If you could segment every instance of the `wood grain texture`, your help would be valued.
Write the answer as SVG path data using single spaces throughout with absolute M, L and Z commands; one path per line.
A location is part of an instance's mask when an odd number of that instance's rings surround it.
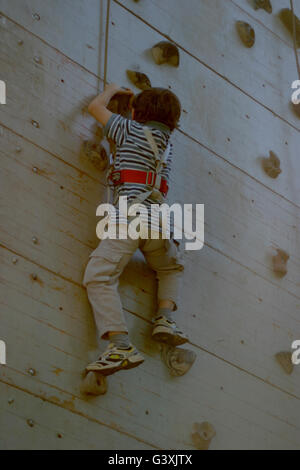
M 79 155 L 82 140 L 92 138 L 97 127 L 85 110 L 90 98 L 97 92 L 101 70 L 103 3 L 94 0 L 0 1 L 0 50 L 1 78 L 7 82 L 7 105 L 0 107 L 0 141 L 2 198 L 0 240 L 1 338 L 8 343 L 8 366 L 0 368 L 0 448 L 138 449 L 142 448 L 189 449 L 193 447 L 191 436 L 193 421 L 210 421 L 218 431 L 212 449 L 299 449 L 299 372 L 296 366 L 292 376 L 285 376 L 273 358 L 276 352 L 289 349 L 292 341 L 299 338 L 299 161 L 299 125 L 288 109 L 289 81 L 293 74 L 293 57 L 290 41 L 271 15 L 260 10 L 255 12 L 248 1 L 191 0 L 193 8 L 185 9 L 179 0 L 136 2 L 123 0 L 112 2 L 108 79 L 126 84 L 126 69 L 135 67 L 148 74 L 154 85 L 170 86 L 180 97 L 184 110 L 180 130 L 174 133 L 175 158 L 171 180 L 170 202 L 205 203 L 205 248 L 199 253 L 186 253 L 187 261 L 177 322 L 191 338 L 191 347 L 197 354 L 196 363 L 186 376 L 174 379 L 169 376 L 160 359 L 159 346 L 151 340 L 151 319 L 156 307 L 154 274 L 145 266 L 142 255 L 136 254 L 121 278 L 120 291 L 132 340 L 146 357 L 145 363 L 134 371 L 122 372 L 110 377 L 107 395 L 86 400 L 79 393 L 81 370 L 97 353 L 95 330 L 85 291 L 81 285 L 83 272 L 90 252 L 97 244 L 95 209 L 105 196 L 105 177 Z M 181 68 L 156 67 L 146 50 L 167 34 L 180 45 Z M 242 48 L 232 28 L 235 19 L 252 20 L 258 33 L 257 45 L 250 52 Z M 270 148 L 281 158 L 283 172 L 275 182 L 262 172 L 260 158 L 268 155 Z M 271 272 L 273 252 L 277 246 L 290 253 L 287 276 L 280 280 Z M 35 368 L 36 376 L 28 374 L 28 368 Z M 29 427 L 26 419 L 32 419 L 36 425 Z M 272 0 L 276 9 L 280 1 Z

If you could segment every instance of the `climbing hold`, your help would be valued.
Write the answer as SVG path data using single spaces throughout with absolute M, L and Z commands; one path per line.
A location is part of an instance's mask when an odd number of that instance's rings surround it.
M 255 41 L 255 32 L 251 25 L 245 22 L 239 21 L 237 21 L 236 24 L 237 30 L 241 40 L 246 47 L 250 48 L 254 45 Z
M 127 70 L 127 75 L 130 81 L 138 88 L 142 90 L 146 90 L 151 88 L 151 83 L 149 79 L 146 74 L 140 72 L 129 70 Z
M 293 367 L 294 368 L 291 358 L 292 360 L 292 353 L 289 351 L 282 351 L 284 352 L 280 352 L 275 355 L 275 358 L 278 363 L 282 368 L 286 374 L 290 375 L 293 371 Z
M 31 279 L 35 281 L 36 281 L 38 277 L 37 274 L 31 274 Z
M 111 99 L 107 107 L 112 113 L 120 114 L 124 117 L 129 117 L 129 113 L 131 105 L 132 96 L 128 94 L 120 93 L 116 93 Z
M 28 371 L 29 375 L 34 376 L 36 375 L 36 373 L 35 369 L 31 368 L 29 368 Z
M 38 238 L 34 236 L 32 237 L 32 241 L 34 244 L 38 244 Z
M 8 404 L 10 405 L 14 403 L 14 399 L 13 398 L 9 398 L 8 400 Z
M 33 13 L 32 15 L 33 19 L 35 19 L 37 21 L 41 20 L 40 19 L 40 15 L 37 13 Z
M 14 257 L 12 260 L 12 263 L 15 264 L 18 262 L 18 259 Z
M 107 167 L 108 163 L 108 157 L 106 151 L 101 143 L 93 142 L 85 140 L 83 143 L 81 151 L 82 152 L 82 156 L 86 158 L 100 171 L 102 171 Z
M 263 168 L 266 173 L 272 178 L 277 178 L 278 176 L 282 171 L 280 167 L 280 160 L 276 154 L 272 151 L 270 151 L 269 154 L 269 158 L 264 158 L 262 161 Z
M 292 105 L 293 110 L 298 117 L 300 118 L 300 103 L 296 104 L 297 103 L 291 103 Z
M 216 433 L 215 429 L 211 423 L 207 422 L 204 422 L 200 423 L 194 423 L 194 427 L 195 431 L 192 435 L 193 442 L 195 446 L 198 450 L 208 450 L 209 447 L 213 438 L 215 437 Z
M 37 167 L 33 167 L 33 172 L 37 173 L 38 169 L 37 171 Z
M 276 247 L 277 255 L 273 256 L 273 269 L 276 274 L 280 277 L 282 277 L 286 275 L 287 271 L 287 263 L 290 257 L 288 253 L 287 254 L 284 250 L 277 248 Z
M 179 65 L 179 51 L 176 45 L 172 43 L 166 41 L 162 41 L 157 44 L 153 46 L 151 50 L 155 63 L 159 65 L 166 63 L 167 63 L 173 66 L 178 67 Z
M 291 34 L 293 37 L 293 14 L 291 10 L 287 8 L 286 9 L 282 9 L 279 13 L 279 17 L 285 26 Z M 296 44 L 297 48 L 300 48 L 300 22 L 299 18 L 295 15 L 294 15 L 296 27 Z
M 254 8 L 255 10 L 260 9 L 264 9 L 266 12 L 271 13 L 272 13 L 272 5 L 270 0 L 254 0 Z
M 174 347 L 167 345 L 162 345 L 162 349 L 161 354 L 163 360 L 167 366 L 172 376 L 181 376 L 187 373 L 192 366 L 196 358 L 196 354 L 193 351 L 185 349 Z
M 97 396 L 98 395 L 105 394 L 107 391 L 107 384 L 106 377 L 98 373 L 92 371 L 88 372 L 88 374 L 85 370 L 83 374 L 83 379 L 82 383 L 80 387 L 80 392 L 85 395 L 93 395 Z
M 35 423 L 34 422 L 32 419 L 27 419 L 27 421 L 26 421 L 28 425 L 28 426 L 33 427 Z

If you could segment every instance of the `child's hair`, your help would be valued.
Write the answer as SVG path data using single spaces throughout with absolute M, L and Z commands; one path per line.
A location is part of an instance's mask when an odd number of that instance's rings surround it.
M 151 88 L 151 89 L 143 91 L 134 97 L 132 104 L 135 112 L 134 116 L 134 120 L 141 123 L 145 123 L 148 121 L 157 121 L 162 123 L 169 127 L 171 131 L 173 131 L 179 120 L 181 112 L 181 105 L 179 100 L 175 94 L 168 89 L 158 88 Z

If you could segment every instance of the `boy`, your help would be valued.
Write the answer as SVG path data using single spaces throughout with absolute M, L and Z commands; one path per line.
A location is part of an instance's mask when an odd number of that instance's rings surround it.
M 116 209 L 118 224 L 122 220 L 117 207 L 120 196 L 127 196 L 128 202 L 142 201 L 149 212 L 153 203 L 157 204 L 157 193 L 162 203 L 167 192 L 172 154 L 172 148 L 169 144 L 170 135 L 179 121 L 181 110 L 179 99 L 168 89 L 154 88 L 144 91 L 133 98 L 133 93 L 130 89 L 119 88 L 115 83 L 106 87 L 104 92 L 94 99 L 88 107 L 89 113 L 104 126 L 104 134 L 116 144 L 113 178 L 114 190 L 114 205 Z M 91 254 L 84 276 L 83 284 L 87 289 L 88 297 L 92 307 L 99 336 L 110 341 L 108 347 L 95 362 L 87 366 L 86 371 L 96 371 L 108 376 L 119 370 L 136 367 L 144 361 L 143 357 L 130 341 L 118 291 L 118 278 L 134 253 L 139 247 L 151 268 L 156 271 L 158 282 L 158 311 L 154 319 L 153 339 L 173 345 L 183 344 L 189 340 L 177 327 L 173 317 L 173 311 L 177 310 L 178 283 L 183 271 L 183 265 L 179 255 L 178 246 L 173 239 L 154 238 L 150 239 L 140 237 L 135 240 L 128 235 L 127 239 L 103 239 Z M 107 108 L 109 101 L 117 92 L 132 95 L 132 120 L 126 119 L 119 115 L 111 113 Z M 156 163 L 164 159 L 164 163 L 159 165 L 161 170 L 158 176 Z M 156 198 L 152 197 L 156 191 Z

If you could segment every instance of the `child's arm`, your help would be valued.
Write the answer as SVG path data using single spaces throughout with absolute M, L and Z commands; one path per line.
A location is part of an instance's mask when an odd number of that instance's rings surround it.
M 108 105 L 111 98 L 117 93 L 122 93 L 126 94 L 133 95 L 133 92 L 129 89 L 121 88 L 115 84 L 111 84 L 106 86 L 105 90 L 102 93 L 92 100 L 88 107 L 88 112 L 99 122 L 104 126 L 106 125 L 113 113 L 107 109 L 107 105 Z

